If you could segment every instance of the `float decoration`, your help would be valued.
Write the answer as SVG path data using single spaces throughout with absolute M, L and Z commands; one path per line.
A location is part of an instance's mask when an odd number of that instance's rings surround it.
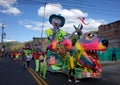
M 76 77 L 79 78 L 89 78 L 87 77 L 94 78 L 99 78 L 101 77 L 101 73 L 102 69 L 99 58 L 97 54 L 98 51 L 105 51 L 108 45 L 108 41 L 106 40 L 100 40 L 94 32 L 90 32 L 83 34 L 82 31 L 83 26 L 82 24 L 77 27 L 74 25 L 72 26 L 76 29 L 75 30 L 72 34 L 68 35 L 67 34 L 66 32 L 59 28 L 62 27 L 63 27 L 65 23 L 65 18 L 60 15 L 53 14 L 49 17 L 49 21 L 53 28 L 48 29 L 47 28 L 46 33 L 48 37 L 48 41 L 49 43 L 48 47 L 47 54 L 49 61 L 48 70 L 52 72 L 61 72 L 67 74 L 68 68 L 69 57 L 68 52 L 71 51 L 72 51 L 75 61 L 75 67 Z M 73 40 L 72 37 L 77 31 L 77 39 Z M 83 23 L 86 25 L 88 24 Z

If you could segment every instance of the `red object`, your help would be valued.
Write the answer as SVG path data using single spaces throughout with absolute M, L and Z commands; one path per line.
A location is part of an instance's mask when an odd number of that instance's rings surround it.
M 85 23 L 85 18 L 83 16 L 82 18 L 78 17 L 78 20 L 79 18 L 84 25 L 88 25 L 90 23 Z
M 35 59 L 38 60 L 40 55 L 39 54 L 38 50 L 37 52 L 36 50 L 34 57 L 35 55 Z
M 45 56 L 45 52 L 42 52 L 42 56 Z

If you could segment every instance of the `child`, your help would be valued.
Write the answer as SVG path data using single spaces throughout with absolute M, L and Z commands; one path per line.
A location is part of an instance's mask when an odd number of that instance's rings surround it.
M 32 57 L 32 56 L 29 52 L 28 55 L 26 57 L 26 63 L 27 67 L 29 67 L 30 61 Z
M 71 50 L 68 55 L 69 56 L 68 69 L 68 81 L 71 82 L 73 81 L 70 79 L 71 72 L 72 74 L 73 72 L 73 78 L 74 76 L 75 83 L 80 82 L 79 80 L 76 80 L 75 71 L 74 58 Z
M 46 78 L 47 66 L 47 59 L 45 51 L 44 53 L 43 51 L 40 57 L 40 76 L 41 76 L 45 79 Z

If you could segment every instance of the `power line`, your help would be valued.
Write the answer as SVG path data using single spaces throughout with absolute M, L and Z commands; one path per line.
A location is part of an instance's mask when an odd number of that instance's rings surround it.
M 53 1 L 43 0 L 47 3 L 55 3 L 53 4 L 58 3 L 62 4 L 62 6 L 66 6 L 70 8 L 77 8 L 81 7 L 81 9 L 93 10 L 98 11 L 109 13 L 118 14 L 120 14 L 119 12 L 120 12 L 119 10 L 115 11 L 116 10 L 101 9 L 98 8 L 94 5 L 90 4 L 86 4 L 86 2 L 82 2 L 82 4 L 80 1 L 68 2 L 67 4 L 67 0 L 66 1 L 54 0 Z M 18 1 L 18 3 L 25 4 L 31 4 L 38 5 L 42 4 L 43 6 L 44 2 L 42 1 L 36 1 L 38 0 L 34 1 L 33 0 L 29 1 L 28 0 L 26 1 Z M 89 3 L 90 3 L 90 2 L 89 1 Z
M 64 6 L 68 8 L 77 8 L 78 10 L 78 8 L 82 10 L 85 10 L 91 12 L 93 11 L 94 13 L 96 10 L 96 13 L 101 13 L 105 14 L 105 13 L 109 15 L 109 13 L 112 13 L 114 15 L 120 15 L 120 11 L 118 9 L 117 11 L 108 9 L 101 9 L 96 7 L 95 5 L 91 4 L 91 2 L 86 0 L 79 0 L 81 1 L 77 0 L 76 1 L 72 0 L 50 0 L 52 1 L 48 0 L 19 0 L 17 1 L 19 5 L 20 4 L 27 5 L 25 4 L 30 5 L 44 5 L 44 2 L 49 3 L 55 3 L 53 4 L 59 3 L 63 5 L 61 6 Z M 8 1 L 8 3 L 12 3 L 14 1 Z
M 90 1 L 84 0 L 79 1 L 75 0 L 77 1 L 71 0 L 50 0 L 52 1 L 48 0 L 18 0 L 17 2 L 20 4 L 26 5 L 24 4 L 33 5 L 40 5 L 40 4 L 44 5 L 44 2 L 49 3 L 55 3 L 53 4 L 58 3 L 59 3 L 63 5 L 64 6 L 68 6 L 72 8 L 73 7 L 83 7 L 84 9 L 97 10 L 101 11 L 114 12 L 120 12 L 120 11 L 107 10 L 103 9 L 97 9 L 95 5 L 91 4 L 90 5 Z M 6 1 L 9 3 L 13 3 L 13 1 Z M 5 4 L 4 2 L 3 4 Z M 72 2 L 71 3 L 71 1 L 72 1 Z

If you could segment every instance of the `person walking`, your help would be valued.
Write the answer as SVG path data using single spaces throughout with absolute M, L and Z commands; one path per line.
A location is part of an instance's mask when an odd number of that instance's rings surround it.
M 74 58 L 72 52 L 73 51 L 68 52 L 69 59 L 68 66 L 68 81 L 71 82 L 73 81 L 70 79 L 71 73 L 73 73 L 73 77 L 75 81 L 75 83 L 80 82 L 80 81 L 76 79 L 75 72 L 75 66 L 74 62 L 75 64 Z
M 30 61 L 32 58 L 32 56 L 29 52 L 26 57 L 26 66 L 29 67 L 30 65 Z
M 117 48 L 113 47 L 112 52 L 112 61 L 115 61 L 113 60 L 117 61 L 116 53 L 116 49 Z
M 40 62 L 39 64 L 40 54 L 38 50 L 36 52 L 35 50 L 34 58 L 35 56 L 34 60 L 35 58 L 35 71 L 38 72 L 39 70 L 39 66 Z
M 47 59 L 46 52 L 42 52 L 41 56 L 40 57 L 40 76 L 44 78 L 45 79 L 46 78 L 47 68 Z

